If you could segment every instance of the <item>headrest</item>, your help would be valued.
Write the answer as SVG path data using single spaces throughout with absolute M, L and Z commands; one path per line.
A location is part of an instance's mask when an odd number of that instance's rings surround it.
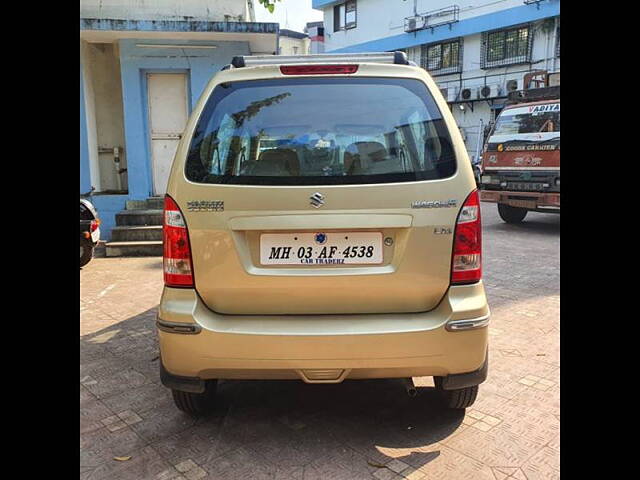
M 251 175 L 262 176 L 299 176 L 300 170 L 300 165 L 296 152 L 290 149 L 280 148 L 276 148 L 263 151 L 258 158 L 251 170 Z

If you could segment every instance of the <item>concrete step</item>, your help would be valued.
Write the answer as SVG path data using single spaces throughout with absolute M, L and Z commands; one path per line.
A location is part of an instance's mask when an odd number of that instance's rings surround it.
M 162 221 L 163 211 L 160 209 L 143 209 L 138 210 L 124 210 L 116 214 L 115 218 L 117 226 L 152 225 L 162 225 Z
M 126 200 L 126 210 L 136 210 L 159 209 L 163 209 L 164 205 L 164 197 L 149 197 L 148 199 L 142 200 Z
M 149 197 L 149 198 L 145 200 L 147 209 L 158 209 L 162 210 L 164 207 L 164 197 L 160 196 L 161 197 Z
M 163 241 L 138 241 L 116 242 L 111 241 L 106 243 L 106 257 L 120 257 L 124 256 L 128 257 L 139 256 L 163 256 Z
M 125 209 L 128 211 L 133 210 L 138 210 L 147 209 L 146 202 L 146 200 L 127 200 L 125 205 Z
M 116 226 L 111 231 L 111 240 L 115 242 L 146 241 L 162 241 L 162 225 L 144 225 L 140 226 Z

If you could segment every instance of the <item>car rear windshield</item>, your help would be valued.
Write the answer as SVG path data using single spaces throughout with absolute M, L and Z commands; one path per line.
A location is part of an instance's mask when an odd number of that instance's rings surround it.
M 425 84 L 415 79 L 361 78 L 300 78 L 234 82 L 218 85 L 211 94 L 195 129 L 186 164 L 186 177 L 193 182 L 218 184 L 295 185 L 380 183 L 440 179 L 454 174 L 456 162 L 450 137 L 442 116 Z

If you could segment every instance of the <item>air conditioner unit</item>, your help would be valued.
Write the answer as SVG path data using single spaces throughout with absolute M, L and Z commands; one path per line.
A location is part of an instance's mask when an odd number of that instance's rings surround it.
M 447 92 L 447 98 L 446 96 L 448 102 L 453 102 L 457 100 L 458 98 L 458 89 L 457 85 L 452 87 L 448 87 Z
M 478 89 L 476 88 L 463 88 L 460 93 L 459 99 L 461 100 L 468 101 L 475 100 L 479 97 L 477 96 L 478 92 Z
M 506 81 L 506 92 L 509 92 L 517 90 L 522 89 L 522 80 L 513 79 Z
M 419 30 L 426 28 L 425 27 L 426 20 L 424 16 L 414 16 L 405 18 L 405 29 L 404 27 L 405 32 L 413 32 Z
M 487 85 L 478 88 L 478 98 L 492 98 L 499 97 L 501 93 L 501 89 L 499 85 L 495 84 L 491 85 Z
M 451 87 L 441 88 L 440 90 L 442 94 L 446 101 L 450 103 L 456 101 L 458 96 L 458 87 L 456 86 L 449 86 Z

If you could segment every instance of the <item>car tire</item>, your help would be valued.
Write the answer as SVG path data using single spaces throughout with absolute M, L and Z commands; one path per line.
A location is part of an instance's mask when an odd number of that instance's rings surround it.
M 498 206 L 498 212 L 503 221 L 507 223 L 514 224 L 521 223 L 526 216 L 528 211 L 526 209 L 499 203 Z
M 93 254 L 94 246 L 89 240 L 84 238 L 80 238 L 80 267 L 84 266 L 93 258 Z
M 476 385 L 474 386 L 452 390 L 439 390 L 440 398 L 442 404 L 445 408 L 454 409 L 464 409 L 470 407 L 475 401 L 477 397 L 479 387 Z
M 202 393 L 196 393 L 188 392 L 172 389 L 172 394 L 175 405 L 180 410 L 188 414 L 195 416 L 200 416 L 206 414 L 213 408 L 217 385 L 217 380 L 209 380 L 205 382 L 205 391 Z

